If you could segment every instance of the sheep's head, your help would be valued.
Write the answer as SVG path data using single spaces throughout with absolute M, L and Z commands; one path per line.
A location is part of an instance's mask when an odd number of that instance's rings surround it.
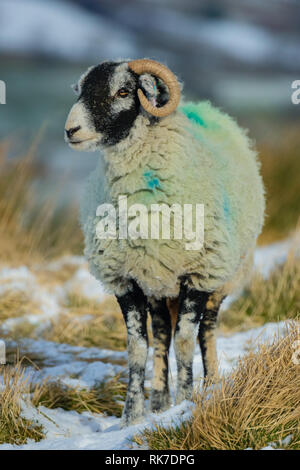
M 65 138 L 72 148 L 80 150 L 94 150 L 99 146 L 110 146 L 116 144 L 128 136 L 137 117 L 142 113 L 147 116 L 151 122 L 168 115 L 176 109 L 180 98 L 180 87 L 174 74 L 166 67 L 152 60 L 143 59 L 134 61 L 114 62 L 105 62 L 89 68 L 82 76 L 77 84 L 73 88 L 78 97 L 77 101 L 71 109 L 65 125 Z

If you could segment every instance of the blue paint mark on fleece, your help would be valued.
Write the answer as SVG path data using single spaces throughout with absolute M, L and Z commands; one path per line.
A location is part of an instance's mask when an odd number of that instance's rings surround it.
M 144 177 L 148 188 L 154 190 L 161 187 L 159 178 L 156 176 L 152 170 L 150 170 L 145 172 L 144 173 Z
M 232 213 L 230 203 L 228 196 L 226 192 L 224 192 L 223 195 L 223 207 L 225 219 L 228 225 L 232 224 L 231 223 Z

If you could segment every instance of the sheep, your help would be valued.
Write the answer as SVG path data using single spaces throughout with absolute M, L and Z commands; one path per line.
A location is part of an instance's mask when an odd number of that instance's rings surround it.
M 172 333 L 171 317 L 176 316 L 174 343 L 177 365 L 177 383 L 176 402 L 191 398 L 193 387 L 193 358 L 197 334 L 202 355 L 205 381 L 214 380 L 218 374 L 215 331 L 218 314 L 222 300 L 249 276 L 256 240 L 263 226 L 264 212 L 264 190 L 256 153 L 244 130 L 240 129 L 234 120 L 206 101 L 197 103 L 180 101 L 181 85 L 174 74 L 163 64 L 147 59 L 105 62 L 89 68 L 74 88 L 79 98 L 71 109 L 65 125 L 65 138 L 70 147 L 77 150 L 101 150 L 103 154 L 95 170 L 89 177 L 81 205 L 81 223 L 85 238 L 85 252 L 91 273 L 117 298 L 127 327 L 129 381 L 122 421 L 124 426 L 139 422 L 144 414 L 144 384 L 148 345 L 146 320 L 148 311 L 152 317 L 153 343 L 153 374 L 150 404 L 152 412 L 159 412 L 170 407 L 168 356 Z M 96 211 L 104 203 L 111 203 L 115 208 L 123 197 L 127 197 L 128 207 L 137 204 L 149 207 L 155 204 L 171 207 L 175 204 L 204 204 L 204 241 L 201 250 L 186 250 L 186 237 L 179 239 L 172 235 L 171 239 L 115 236 L 105 238 L 97 236 L 97 228 L 104 217 Z M 131 217 L 134 223 L 141 222 L 141 214 Z

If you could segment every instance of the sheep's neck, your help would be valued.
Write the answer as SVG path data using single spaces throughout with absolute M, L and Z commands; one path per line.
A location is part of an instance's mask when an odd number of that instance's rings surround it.
M 113 177 L 119 177 L 132 171 L 136 166 L 140 156 L 143 152 L 149 131 L 150 124 L 148 119 L 140 114 L 136 120 L 128 136 L 120 142 L 112 147 L 107 148 L 104 152 L 104 157 L 107 164 L 107 170 L 111 175 Z

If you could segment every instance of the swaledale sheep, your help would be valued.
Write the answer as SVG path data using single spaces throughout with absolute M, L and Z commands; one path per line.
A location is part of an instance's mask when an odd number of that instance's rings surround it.
M 146 322 L 148 310 L 151 315 L 154 340 L 154 356 L 151 411 L 165 410 L 170 404 L 168 377 L 168 354 L 171 338 L 170 302 L 178 305 L 174 341 L 178 372 L 176 402 L 191 398 L 193 385 L 192 367 L 195 344 L 198 334 L 202 355 L 205 375 L 212 379 L 217 373 L 215 330 L 219 307 L 225 296 L 247 276 L 257 238 L 262 228 L 264 215 L 264 192 L 256 154 L 246 135 L 230 117 L 206 102 L 194 103 L 180 103 L 180 86 L 174 74 L 166 67 L 152 60 L 143 59 L 132 61 L 106 62 L 88 69 L 74 88 L 79 96 L 68 116 L 65 129 L 65 137 L 71 148 L 78 150 L 103 150 L 103 156 L 88 181 L 81 209 L 81 221 L 85 239 L 85 253 L 92 273 L 118 299 L 127 327 L 129 382 L 123 417 L 124 426 L 139 421 L 144 414 L 144 383 L 148 344 Z M 121 197 L 127 196 L 128 208 L 134 204 L 142 204 L 147 207 L 156 204 L 204 205 L 204 243 L 201 249 L 186 249 L 187 237 L 181 238 L 121 237 L 119 226 L 115 237 L 104 239 L 97 235 L 97 225 L 103 218 L 95 213 L 100 204 L 109 203 L 117 208 Z M 138 225 L 142 215 L 137 213 L 129 219 Z

